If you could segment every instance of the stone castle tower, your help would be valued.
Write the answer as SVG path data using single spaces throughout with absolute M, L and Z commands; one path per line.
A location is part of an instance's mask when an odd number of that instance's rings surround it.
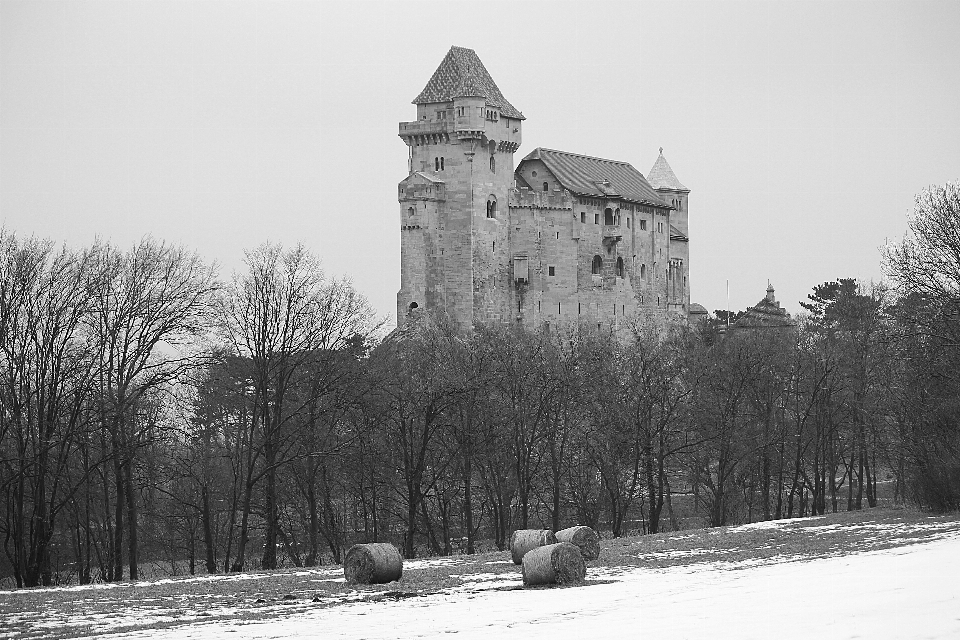
M 414 103 L 417 107 L 417 120 L 400 123 L 399 134 L 408 147 L 408 176 L 397 187 L 401 213 L 401 288 L 398 294 L 397 323 L 401 327 L 410 315 L 426 311 L 444 311 L 465 329 L 477 322 L 519 322 L 528 327 L 548 329 L 566 321 L 625 328 L 636 316 L 677 314 L 686 316 L 690 305 L 687 201 L 690 191 L 680 183 L 661 152 L 648 180 L 629 164 L 538 147 L 515 166 L 514 155 L 521 143 L 523 114 L 507 101 L 473 49 L 452 47 Z

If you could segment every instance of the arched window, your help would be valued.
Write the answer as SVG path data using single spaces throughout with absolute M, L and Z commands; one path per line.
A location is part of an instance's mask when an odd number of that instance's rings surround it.
M 415 208 L 414 207 L 410 207 L 409 209 L 408 207 L 408 215 L 410 216 L 414 216 L 416 212 Z
M 614 224 L 618 226 L 621 224 L 620 211 L 618 207 L 615 212 Z
M 497 201 L 495 196 L 491 195 L 488 198 L 486 205 L 486 218 L 497 218 Z
M 549 186 L 548 182 L 543 182 L 542 188 L 543 192 L 547 192 L 549 190 Z
M 614 215 L 612 209 L 608 208 L 605 208 L 604 213 L 604 225 L 614 225 Z
M 439 158 L 437 157 L 435 157 L 435 171 L 439 171 L 440 167 L 439 162 Z
M 418 308 L 418 303 L 414 301 L 409 304 L 409 310 L 411 310 L 411 311 Z
M 444 157 L 441 157 L 440 160 L 440 170 L 443 171 L 444 169 Z
M 646 266 L 645 264 L 641 264 L 640 273 L 641 279 L 645 279 L 646 277 Z
M 624 262 L 622 257 L 618 257 L 616 264 L 616 273 L 617 277 L 622 278 L 624 277 Z
M 496 166 L 495 157 L 491 155 L 489 163 L 490 167 L 490 171 L 494 173 L 496 172 Z
M 594 255 L 592 263 L 592 274 L 597 275 L 601 274 L 602 264 L 602 258 L 598 255 Z

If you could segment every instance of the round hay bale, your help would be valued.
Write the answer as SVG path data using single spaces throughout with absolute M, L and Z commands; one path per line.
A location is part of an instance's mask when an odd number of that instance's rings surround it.
M 523 585 L 528 586 L 547 584 L 569 584 L 582 582 L 585 578 L 586 568 L 580 549 L 572 543 L 561 542 L 536 548 L 530 551 L 523 557 L 522 564 Z
M 585 526 L 575 526 L 556 532 L 556 538 L 558 542 L 568 542 L 573 544 L 580 548 L 581 553 L 585 561 L 591 561 L 598 558 L 600 550 L 599 536 L 592 528 Z
M 542 546 L 556 543 L 557 539 L 551 530 L 537 529 L 527 529 L 525 530 L 515 530 L 511 536 L 510 543 L 510 547 L 512 559 L 515 564 L 520 565 L 525 554 L 531 550 Z
M 402 572 L 402 557 L 398 550 L 391 543 L 356 544 L 349 549 L 344 559 L 344 576 L 348 583 L 370 584 L 385 583 L 400 579 Z

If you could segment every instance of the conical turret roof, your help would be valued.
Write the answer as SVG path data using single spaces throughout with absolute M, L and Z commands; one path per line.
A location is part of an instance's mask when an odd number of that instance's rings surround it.
M 413 104 L 420 104 L 448 102 L 457 97 L 483 97 L 489 105 L 497 107 L 503 116 L 519 119 L 525 119 L 521 112 L 507 101 L 486 69 L 474 50 L 462 47 L 452 46 L 421 93 L 413 100 Z
M 669 189 L 685 191 L 690 191 L 678 179 L 663 154 L 661 147 L 659 156 L 647 176 L 648 182 L 656 189 Z

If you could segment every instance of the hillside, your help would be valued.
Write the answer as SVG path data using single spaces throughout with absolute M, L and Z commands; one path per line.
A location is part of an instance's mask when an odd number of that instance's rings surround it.
M 815 630 L 818 638 L 872 637 L 960 637 L 960 588 L 954 579 L 960 570 L 960 516 L 927 516 L 914 511 L 882 509 L 722 528 L 685 531 L 603 541 L 600 559 L 588 565 L 587 583 L 575 587 L 523 589 L 519 572 L 506 552 L 407 561 L 400 582 L 363 588 L 344 584 L 340 566 L 0 592 L 0 638 L 134 637 L 213 638 L 228 633 L 231 638 L 330 637 L 360 638 L 525 636 L 533 623 L 538 637 L 592 637 L 600 629 L 650 637 L 809 637 Z

